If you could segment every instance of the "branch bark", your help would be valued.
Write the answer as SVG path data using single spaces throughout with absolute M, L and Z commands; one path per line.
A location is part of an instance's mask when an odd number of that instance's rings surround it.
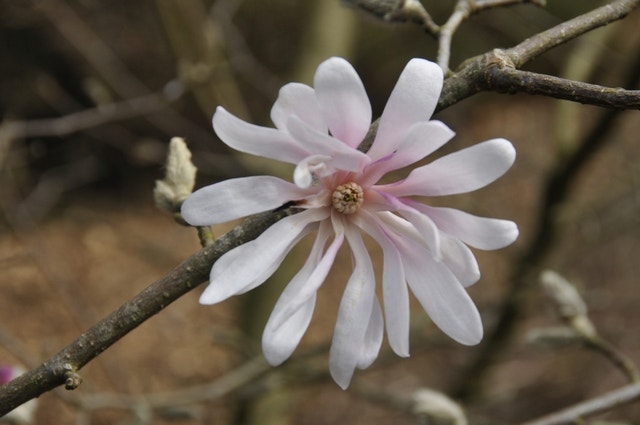
M 640 399 L 640 383 L 634 383 L 606 393 L 602 395 L 540 418 L 536 420 L 525 422 L 520 425 L 567 425 L 577 423 L 581 418 L 610 410 L 614 408 Z
M 66 379 L 75 378 L 78 370 L 129 332 L 207 279 L 211 265 L 223 254 L 233 248 L 254 239 L 275 222 L 293 212 L 289 209 L 281 209 L 251 217 L 209 246 L 196 253 L 166 275 L 120 307 L 40 366 L 0 388 L 0 417 L 21 404 L 65 383 Z M 597 101 L 602 106 L 621 108 L 638 107 L 638 92 L 619 89 L 608 89 L 598 92 L 599 87 L 590 85 L 572 85 L 566 80 L 544 77 L 537 74 L 524 73 L 515 69 L 538 55 L 585 32 L 626 16 L 631 10 L 640 4 L 640 0 L 617 0 L 612 3 L 553 28 L 529 39 L 511 49 L 494 51 L 467 61 L 455 75 L 445 81 L 437 110 L 442 110 L 480 91 L 491 90 L 506 92 L 524 91 L 591 103 Z M 571 97 L 571 87 L 579 87 L 582 94 Z
M 77 339 L 34 370 L 26 373 L 0 388 L 0 417 L 27 401 L 63 384 L 69 379 L 77 376 L 77 371 L 132 330 L 207 279 L 212 263 L 225 253 L 235 247 L 254 239 L 278 220 L 292 213 L 291 209 L 281 209 L 249 217 L 210 246 L 203 248 L 156 282 L 152 284 L 83 334 Z

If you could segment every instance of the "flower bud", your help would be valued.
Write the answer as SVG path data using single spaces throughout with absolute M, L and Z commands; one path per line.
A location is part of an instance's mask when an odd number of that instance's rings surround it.
M 422 5 L 418 0 L 343 0 L 343 3 L 356 7 L 378 18 L 388 22 L 404 22 L 412 20 L 420 20 L 416 18 L 427 14 Z
M 173 137 L 170 142 L 166 165 L 166 174 L 164 180 L 157 180 L 154 190 L 154 197 L 156 205 L 161 209 L 173 213 L 179 211 L 181 203 L 192 193 L 195 184 L 196 172 L 197 170 L 191 161 L 191 154 L 184 140 L 178 137 Z
M 418 416 L 426 420 L 429 425 L 467 425 L 467 419 L 462 409 L 458 404 L 442 393 L 426 388 L 422 388 L 413 393 L 413 413 Z
M 550 270 L 544 270 L 540 277 L 542 285 L 547 293 L 555 303 L 561 317 L 576 331 L 580 334 L 587 337 L 594 337 L 597 333 L 593 325 L 587 316 L 587 308 L 586 304 L 576 289 L 572 284 L 557 273 Z

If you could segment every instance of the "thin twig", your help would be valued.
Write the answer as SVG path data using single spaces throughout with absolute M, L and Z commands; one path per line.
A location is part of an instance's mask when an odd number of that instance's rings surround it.
M 274 212 L 264 213 L 250 218 L 218 240 L 212 245 L 203 249 L 185 261 L 171 272 L 150 286 L 86 332 L 75 341 L 34 370 L 0 388 L 0 416 L 5 414 L 19 405 L 64 383 L 69 367 L 75 370 L 79 369 L 136 327 L 206 279 L 212 263 L 223 254 L 234 247 L 253 239 L 278 220 L 291 213 L 290 209 L 281 209 Z M 490 64 L 487 59 L 496 61 L 496 55 L 478 58 L 445 83 L 437 110 L 441 110 L 479 91 L 488 89 L 488 84 L 481 79 L 487 76 L 482 68 Z M 594 19 L 576 26 L 578 32 L 574 36 L 565 37 L 565 41 L 588 30 L 623 17 L 633 8 L 637 6 L 640 0 L 618 0 L 611 4 L 615 6 L 596 9 L 602 14 L 607 14 L 606 19 Z M 552 43 L 518 45 L 511 59 L 517 66 L 558 44 Z M 561 170 L 571 176 L 583 161 L 569 164 Z M 551 205 L 555 205 L 559 199 L 554 191 L 550 196 Z M 581 151 L 578 156 L 583 160 L 590 155 Z M 532 54 L 528 54 L 527 48 L 531 49 Z
M 619 114 L 619 110 L 610 109 L 605 111 L 598 121 L 584 139 L 583 143 L 568 157 L 559 162 L 551 173 L 543 190 L 542 200 L 537 217 L 538 221 L 532 233 L 536 236 L 527 247 L 514 270 L 513 275 L 509 280 L 512 284 L 498 313 L 495 327 L 487 336 L 475 359 L 461 376 L 460 386 L 455 393 L 460 398 L 470 398 L 481 388 L 481 382 L 489 366 L 496 360 L 497 354 L 502 351 L 521 314 L 524 300 L 523 293 L 537 273 L 533 272 L 555 240 L 557 229 L 555 220 L 557 208 L 568 197 L 570 185 L 583 167 L 605 144 Z M 634 86 L 640 77 L 640 57 L 638 57 L 630 68 L 624 85 Z
M 573 424 L 580 419 L 586 416 L 608 411 L 614 408 L 640 399 L 640 383 L 634 383 L 606 393 L 600 396 L 582 402 L 570 407 L 534 420 L 523 423 L 520 425 L 566 425 Z
M 513 48 L 507 51 L 516 68 L 520 68 L 524 63 L 528 62 L 551 49 L 567 42 L 587 32 L 599 27 L 604 26 L 612 22 L 623 18 L 640 4 L 640 0 L 617 0 L 558 25 L 548 30 L 533 36 L 524 41 Z
M 180 98 L 183 93 L 181 86 L 176 80 L 166 84 L 167 89 L 148 95 L 87 109 L 60 117 L 19 121 L 10 121 L 3 123 L 0 127 L 0 136 L 12 139 L 16 138 L 47 137 L 60 137 L 106 124 L 152 113 L 166 108 L 172 102 Z
M 492 67 L 487 70 L 492 89 L 498 92 L 517 93 L 525 93 L 533 95 L 540 95 L 613 109 L 640 109 L 640 90 L 628 90 L 621 88 L 614 88 L 574 81 L 558 77 L 519 70 L 508 67 Z

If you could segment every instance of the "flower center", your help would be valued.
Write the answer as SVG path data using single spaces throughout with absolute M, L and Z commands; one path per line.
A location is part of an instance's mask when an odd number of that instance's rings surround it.
M 359 209 L 363 202 L 364 196 L 363 190 L 360 185 L 354 182 L 350 182 L 337 186 L 332 195 L 332 206 L 339 212 L 345 214 L 353 214 Z

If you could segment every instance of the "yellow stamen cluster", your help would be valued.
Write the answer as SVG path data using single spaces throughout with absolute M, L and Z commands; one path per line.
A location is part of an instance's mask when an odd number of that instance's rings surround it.
M 332 206 L 339 212 L 345 214 L 353 214 L 359 209 L 363 202 L 364 196 L 363 190 L 360 185 L 354 182 L 350 182 L 337 186 L 332 195 Z

